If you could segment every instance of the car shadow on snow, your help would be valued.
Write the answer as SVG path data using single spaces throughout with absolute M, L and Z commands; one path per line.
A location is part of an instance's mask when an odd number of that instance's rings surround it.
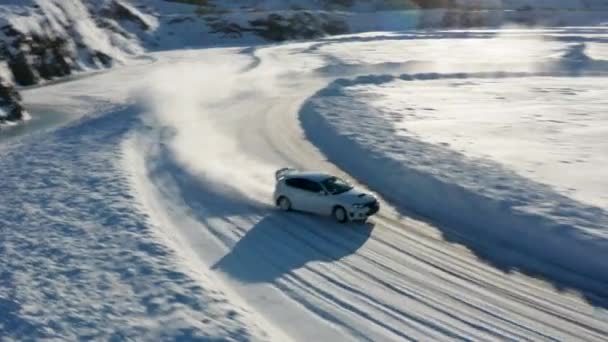
M 282 277 L 292 275 L 294 271 L 304 267 L 310 262 L 320 262 L 331 263 L 353 254 L 364 245 L 371 235 L 374 225 L 370 223 L 356 223 L 343 225 L 332 222 L 328 219 L 310 216 L 302 213 L 273 211 L 250 228 L 229 253 L 216 263 L 213 268 L 221 271 L 240 281 L 250 283 L 264 283 L 273 282 Z

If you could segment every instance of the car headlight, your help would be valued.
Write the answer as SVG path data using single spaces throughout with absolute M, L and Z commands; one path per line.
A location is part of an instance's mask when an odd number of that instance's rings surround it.
M 360 209 L 364 208 L 365 205 L 363 204 L 353 204 L 352 207 L 356 209 Z

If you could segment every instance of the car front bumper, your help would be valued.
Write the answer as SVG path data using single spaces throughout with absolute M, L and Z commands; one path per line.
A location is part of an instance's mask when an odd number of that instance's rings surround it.
M 351 208 L 349 212 L 349 216 L 351 220 L 364 220 L 378 212 L 380 208 L 378 200 L 373 202 L 371 202 L 360 208 Z

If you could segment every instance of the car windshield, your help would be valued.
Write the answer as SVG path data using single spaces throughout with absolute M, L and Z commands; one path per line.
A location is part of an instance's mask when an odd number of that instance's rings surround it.
M 323 186 L 325 187 L 330 194 L 340 194 L 348 191 L 352 189 L 353 187 L 345 181 L 339 178 L 335 177 L 331 177 L 322 181 Z

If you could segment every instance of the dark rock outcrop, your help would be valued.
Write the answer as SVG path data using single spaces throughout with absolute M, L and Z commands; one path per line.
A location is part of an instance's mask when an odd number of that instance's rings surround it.
M 310 39 L 328 35 L 344 34 L 348 32 L 348 26 L 345 21 L 334 14 L 305 11 L 295 11 L 282 15 L 277 13 L 273 13 L 264 18 L 256 19 L 250 21 L 251 31 L 266 39 L 274 41 L 283 41 L 291 39 Z
M 118 0 L 113 0 L 108 6 L 100 11 L 101 16 L 113 19 L 120 21 L 128 21 L 132 22 L 136 24 L 143 30 L 148 30 L 151 28 L 148 22 L 145 20 L 135 11 L 129 6 Z
M 487 26 L 487 15 L 485 12 L 475 11 L 469 11 L 457 9 L 451 9 L 446 12 L 444 16 L 440 27 L 449 28 L 469 28 Z
M 252 33 L 270 41 L 283 41 L 295 39 L 310 39 L 330 35 L 344 34 L 349 32 L 349 28 L 343 16 L 336 13 L 321 11 L 294 10 L 269 13 L 265 16 L 260 16 L 250 20 L 245 24 L 239 24 L 215 15 L 206 17 L 205 20 L 210 29 L 210 33 L 216 34 L 220 34 L 224 37 L 231 38 L 237 38 L 242 37 L 244 33 Z M 178 22 L 184 21 L 184 19 L 180 19 Z
M 21 96 L 10 83 L 0 77 L 0 123 L 13 122 L 19 121 L 23 119 L 26 113 L 21 103 Z
M 67 43 L 65 39 L 57 37 L 47 37 L 35 35 L 27 35 L 17 32 L 13 41 L 8 45 L 4 42 L 0 42 L 0 59 L 5 59 L 18 85 L 26 86 L 36 84 L 42 79 L 51 79 L 57 77 L 63 77 L 71 74 L 73 66 L 73 58 L 70 53 L 66 48 Z
M 227 21 L 227 20 L 216 17 L 206 18 L 207 25 L 208 25 L 210 29 L 210 33 L 217 34 L 221 34 L 223 38 L 238 38 L 242 37 L 243 33 L 251 30 L 243 27 L 241 25 Z

